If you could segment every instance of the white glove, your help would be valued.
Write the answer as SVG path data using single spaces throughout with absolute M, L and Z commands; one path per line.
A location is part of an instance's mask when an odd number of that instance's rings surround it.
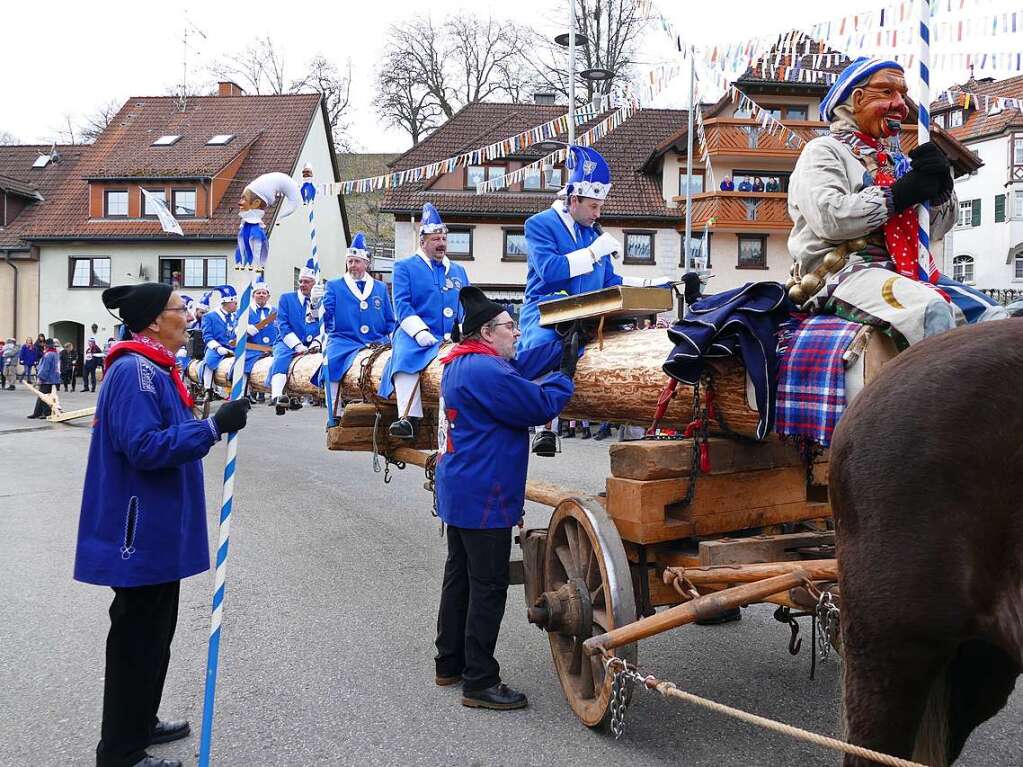
M 438 343 L 438 339 L 428 330 L 424 329 L 417 333 L 414 338 L 420 347 L 427 347 L 432 346 Z
M 292 352 L 300 354 L 304 354 L 308 351 L 308 347 L 305 345 L 300 343 L 293 347 Z
M 669 286 L 673 278 L 666 276 L 651 278 L 644 278 L 644 286 L 649 287 L 664 287 Z
M 325 291 L 323 283 L 317 281 L 311 289 L 310 294 L 310 301 L 313 308 L 318 308 L 323 298 Z
M 248 335 L 253 336 L 259 332 L 255 325 L 249 324 L 247 327 L 246 331 Z
M 308 353 L 319 353 L 321 350 L 321 345 L 319 340 L 315 340 L 311 342 L 308 348 Z
M 617 254 L 623 252 L 623 247 L 619 241 L 611 235 L 604 231 L 593 243 L 588 246 L 593 253 L 596 260 L 608 255 Z
M 217 347 L 217 353 L 222 357 L 233 356 L 233 353 L 229 347 L 223 346 Z

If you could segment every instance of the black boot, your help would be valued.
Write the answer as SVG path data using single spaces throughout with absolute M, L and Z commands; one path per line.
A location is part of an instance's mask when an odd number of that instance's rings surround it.
M 592 434 L 590 426 L 584 426 L 581 431 L 581 439 L 590 439 L 592 436 Z
M 154 728 L 149 741 L 149 745 L 166 743 L 178 740 L 187 737 L 191 732 L 188 720 L 181 720 L 167 721 L 159 720 Z
M 484 690 L 474 693 L 463 693 L 462 706 L 498 710 L 506 710 L 523 708 L 528 705 L 528 700 L 523 693 L 516 691 L 504 684 L 500 683 Z
M 545 457 L 554 457 L 558 451 L 558 436 L 554 432 L 547 429 L 543 429 L 537 431 L 533 439 L 531 449 L 532 453 L 538 456 Z
M 291 401 L 287 395 L 283 395 L 270 399 L 270 406 L 275 408 L 276 415 L 283 416 L 291 407 Z

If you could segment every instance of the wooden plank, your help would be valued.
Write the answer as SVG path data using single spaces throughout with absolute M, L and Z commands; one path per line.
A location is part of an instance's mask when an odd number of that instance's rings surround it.
M 710 515 L 699 516 L 692 518 L 693 534 L 699 536 L 720 535 L 720 534 L 761 527 L 767 525 L 821 518 L 832 516 L 829 504 L 811 503 L 800 501 L 751 509 L 745 509 Z
M 789 534 L 752 536 L 748 538 L 727 538 L 699 542 L 699 564 L 703 566 L 712 566 L 783 561 L 799 559 L 799 555 L 790 550 L 796 548 L 834 544 L 834 532 L 802 532 Z
M 673 291 L 657 288 L 617 286 L 593 291 L 544 302 L 539 305 L 540 317 L 540 325 L 549 326 L 562 322 L 600 317 L 613 318 L 634 317 L 658 313 L 671 310 L 674 304 Z
M 812 580 L 838 581 L 837 559 L 820 559 L 818 560 L 803 560 L 691 568 L 675 568 L 668 570 L 683 576 L 699 589 L 705 584 L 725 584 L 750 583 L 803 569 Z
M 665 508 L 671 504 L 676 503 L 684 498 L 687 484 L 685 480 L 671 479 L 644 481 L 611 477 L 606 480 L 608 514 L 615 520 L 626 520 L 643 523 L 662 522 L 665 518 Z
M 87 408 L 71 411 L 57 413 L 47 417 L 46 420 L 55 423 L 60 423 L 81 418 L 94 416 L 96 410 L 96 406 Z
M 692 463 L 693 442 L 689 440 L 669 441 L 642 440 L 613 444 L 609 449 L 611 476 L 639 480 L 650 480 L 689 476 Z M 711 466 L 710 475 L 783 467 L 802 466 L 802 460 L 796 448 L 790 444 L 773 438 L 759 443 L 741 442 L 725 438 L 711 438 L 708 443 Z
M 654 523 L 645 523 L 624 519 L 615 519 L 615 524 L 623 541 L 639 544 L 654 544 L 691 538 L 695 532 L 692 522 L 671 519 Z
M 702 475 L 697 478 L 696 490 L 692 503 L 685 507 L 671 506 L 667 507 L 667 516 L 683 520 L 695 520 L 701 517 L 714 516 L 726 513 L 804 502 L 806 497 L 805 470 L 801 465 L 764 470 L 716 475 Z M 767 521 L 735 528 L 740 529 L 776 523 Z

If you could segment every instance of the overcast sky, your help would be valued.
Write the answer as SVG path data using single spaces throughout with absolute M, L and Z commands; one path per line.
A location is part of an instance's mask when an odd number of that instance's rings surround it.
M 505 16 L 512 7 L 518 19 L 549 28 L 553 36 L 566 27 L 567 5 L 546 0 L 519 0 L 514 3 L 479 0 L 471 5 L 455 0 L 438 0 L 427 4 L 405 0 L 323 2 L 318 0 L 281 3 L 252 0 L 242 3 L 183 2 L 158 5 L 116 0 L 99 4 L 61 1 L 40 6 L 22 2 L 5 4 L 3 12 L 3 50 L 8 73 L 0 87 L 0 131 L 8 131 L 24 142 L 48 141 L 68 116 L 80 116 L 111 100 L 122 102 L 130 96 L 164 95 L 181 82 L 185 17 L 206 35 L 205 39 L 191 34 L 188 67 L 190 79 L 207 80 L 206 65 L 226 53 L 243 49 L 250 40 L 269 34 L 284 53 L 287 69 L 297 75 L 308 58 L 320 51 L 342 68 L 346 59 L 352 60 L 352 131 L 357 149 L 364 151 L 404 151 L 411 143 L 403 132 L 383 129 L 372 109 L 374 75 L 388 25 L 430 8 L 436 20 L 466 7 L 479 14 Z M 726 2 L 680 2 L 665 0 L 658 5 L 683 34 L 700 44 L 724 43 L 772 34 L 855 11 L 854 6 L 818 0 L 730 0 Z M 641 58 L 648 63 L 665 62 L 672 54 L 665 36 L 658 27 L 649 33 Z M 657 101 L 657 106 L 683 106 L 685 77 L 680 77 Z M 946 85 L 961 74 L 935 73 L 936 86 Z M 1002 3 L 1007 0 L 971 0 L 976 4 Z M 875 4 L 865 0 L 854 5 L 871 8 Z M 559 7 L 556 19 L 551 6 Z

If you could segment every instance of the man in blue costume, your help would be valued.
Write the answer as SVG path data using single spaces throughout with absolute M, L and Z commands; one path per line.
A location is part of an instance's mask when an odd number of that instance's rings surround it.
M 623 246 L 611 235 L 602 231 L 598 223 L 603 206 L 611 187 L 611 170 L 601 154 L 590 147 L 570 146 L 566 167 L 569 173 L 567 184 L 550 208 L 532 216 L 525 222 L 525 235 L 528 260 L 525 299 L 521 313 L 522 333 L 518 348 L 524 349 L 553 340 L 557 335 L 554 330 L 539 326 L 539 305 L 545 301 L 624 284 L 630 286 L 669 286 L 671 277 L 649 278 L 622 277 L 615 272 L 611 259 L 623 252 Z M 556 436 L 549 429 L 537 432 L 533 450 L 540 455 L 555 455 Z
M 460 342 L 442 359 L 440 447 L 436 479 L 438 514 L 447 526 L 448 549 L 438 619 L 436 683 L 443 686 L 463 681 L 462 705 L 500 710 L 526 707 L 527 697 L 502 683 L 494 652 L 506 603 L 512 528 L 522 520 L 529 449 L 529 427 L 544 423 L 562 410 L 571 397 L 578 354 L 578 335 L 564 345 L 557 339 L 516 354 L 517 326 L 502 306 L 488 299 L 477 287 L 465 287 L 459 295 L 464 312 Z M 531 380 L 560 364 L 560 369 L 538 383 Z
M 390 297 L 385 284 L 375 280 L 367 272 L 371 258 L 366 246 L 364 233 L 357 232 L 347 252 L 347 274 L 327 283 L 323 301 L 323 325 L 329 336 L 326 349 L 328 378 L 330 385 L 335 387 L 331 400 L 336 408 L 341 400 L 341 380 L 352 364 L 358 352 L 370 345 L 387 343 L 395 327 L 395 319 Z M 330 413 L 329 424 L 334 425 L 336 413 Z
M 287 397 L 284 392 L 291 363 L 297 356 L 320 351 L 319 335 L 320 331 L 319 304 L 322 298 L 322 287 L 316 284 L 316 269 L 311 257 L 300 271 L 298 291 L 282 294 L 278 305 L 276 341 L 273 348 L 273 361 L 270 372 L 271 405 L 275 407 L 277 415 L 283 415 L 288 409 L 295 410 L 302 408 L 301 397 Z
M 261 271 L 257 275 L 253 285 L 252 297 L 246 329 L 247 335 L 245 351 L 245 375 L 249 376 L 256 361 L 271 354 L 276 336 L 276 310 L 269 302 L 270 290 L 264 279 L 264 275 Z M 265 395 L 261 392 L 257 395 L 249 394 L 250 401 L 265 402 Z
M 97 767 L 181 767 L 181 761 L 150 757 L 147 746 L 186 737 L 191 730 L 187 721 L 160 721 L 158 714 L 177 616 L 180 579 L 209 570 L 205 493 L 201 460 L 223 435 L 244 428 L 249 404 L 245 399 L 224 404 L 213 417 L 197 421 L 192 412 L 192 401 L 174 363 L 174 352 L 186 342 L 186 306 L 168 284 L 145 283 L 108 288 L 101 298 L 108 309 L 117 309 L 132 339 L 114 344 L 106 358 L 104 384 L 100 391 L 90 445 L 79 523 L 74 576 L 77 581 L 111 587 L 114 591 L 106 649 L 101 737 L 96 752 Z
M 223 357 L 233 356 L 236 343 L 235 335 L 237 320 L 236 313 L 238 302 L 236 289 L 230 285 L 222 285 L 211 295 L 210 302 L 216 304 L 214 308 L 203 316 L 201 326 L 205 349 L 202 372 L 203 386 L 203 393 L 197 401 L 200 405 L 210 403 L 214 398 L 214 374 Z
M 393 351 L 384 372 L 379 391 L 382 397 L 396 396 L 399 418 L 389 429 L 391 436 L 402 439 L 414 439 L 416 426 L 423 413 L 419 388 L 420 373 L 437 356 L 441 342 L 450 338 L 451 330 L 460 319 L 459 290 L 470 283 L 464 268 L 447 258 L 447 229 L 435 207 L 427 202 L 423 208 L 419 237 L 420 246 L 416 253 L 395 263 L 393 275 L 393 298 L 397 325 L 392 340 Z

